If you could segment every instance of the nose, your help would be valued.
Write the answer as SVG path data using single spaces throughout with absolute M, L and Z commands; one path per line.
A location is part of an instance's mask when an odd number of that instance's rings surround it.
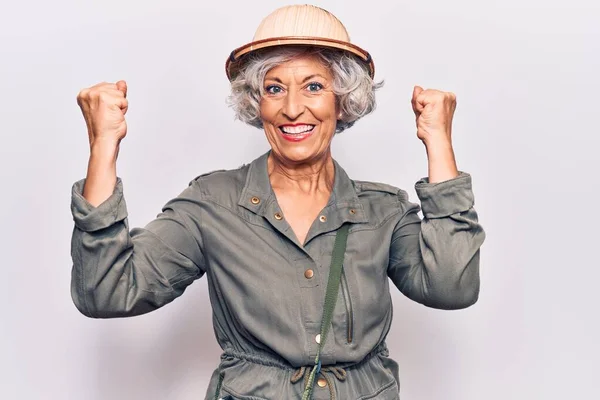
M 282 112 L 287 118 L 291 120 L 295 120 L 304 113 L 305 109 L 305 105 L 303 102 L 302 96 L 295 91 L 290 91 L 288 92 L 284 101 Z

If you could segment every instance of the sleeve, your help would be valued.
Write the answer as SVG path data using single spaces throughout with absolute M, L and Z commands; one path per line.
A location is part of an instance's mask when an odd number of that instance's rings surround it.
M 458 177 L 443 182 L 432 184 L 425 178 L 416 183 L 415 188 L 421 202 L 421 206 L 408 202 L 404 196 L 402 217 L 396 225 L 391 242 L 388 275 L 399 290 L 409 298 L 428 307 L 443 309 L 459 309 L 469 307 L 478 300 L 480 283 L 479 274 L 480 248 L 485 238 L 485 233 L 478 221 L 478 216 L 474 208 L 474 200 L 470 175 L 461 171 Z M 417 215 L 422 206 L 423 219 Z
M 71 293 L 74 304 L 81 313 L 92 318 L 113 318 L 139 315 L 155 310 L 182 295 L 186 287 L 205 273 L 199 220 L 197 184 L 194 180 L 179 196 L 167 202 L 159 215 L 144 228 L 135 228 L 129 231 L 126 206 L 121 178 L 117 178 L 116 186 L 111 196 L 97 207 L 92 206 L 82 195 L 85 179 L 76 182 L 72 188 L 71 207 L 74 223 L 71 245 L 72 268 Z

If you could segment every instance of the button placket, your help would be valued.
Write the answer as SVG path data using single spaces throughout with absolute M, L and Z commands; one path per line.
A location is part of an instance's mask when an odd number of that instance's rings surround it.
M 314 288 L 320 285 L 320 272 L 317 266 L 314 262 L 306 263 L 308 262 L 297 262 L 296 265 L 297 282 L 300 288 Z
M 296 243 L 296 247 L 302 247 L 297 243 L 297 239 L 286 220 L 284 215 L 275 198 L 271 196 L 272 197 L 265 198 L 261 200 L 261 214 L 280 234 L 284 236 L 292 242 Z

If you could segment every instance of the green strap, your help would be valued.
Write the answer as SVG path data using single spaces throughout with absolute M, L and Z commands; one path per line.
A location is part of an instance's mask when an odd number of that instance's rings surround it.
M 317 350 L 317 354 L 315 360 L 315 364 L 309 376 L 308 382 L 301 400 L 311 400 L 315 379 L 321 368 L 320 353 L 326 341 L 327 336 L 332 319 L 333 313 L 337 299 L 339 290 L 340 278 L 342 273 L 344 256 L 346 249 L 347 240 L 349 228 L 349 224 L 343 224 L 338 230 L 336 235 L 329 274 L 320 334 L 320 342 Z
M 219 374 L 219 378 L 218 380 L 217 387 L 214 400 L 220 400 L 220 395 L 222 384 L 223 378 L 224 378 L 223 374 Z

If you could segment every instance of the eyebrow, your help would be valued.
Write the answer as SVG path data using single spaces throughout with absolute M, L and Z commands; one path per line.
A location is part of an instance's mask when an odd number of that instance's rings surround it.
M 302 84 L 316 77 L 321 77 L 322 79 L 326 79 L 325 77 L 319 74 L 315 74 L 305 77 L 301 83 Z M 279 83 L 283 84 L 283 81 L 277 77 L 274 77 L 270 78 L 266 78 L 266 79 L 275 81 Z

